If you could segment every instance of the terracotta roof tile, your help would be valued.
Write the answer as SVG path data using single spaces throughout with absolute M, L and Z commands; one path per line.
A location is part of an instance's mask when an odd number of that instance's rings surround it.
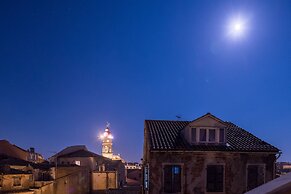
M 226 126 L 226 144 L 204 144 L 192 145 L 187 142 L 184 138 L 180 132 L 192 121 L 179 121 L 157 120 L 145 120 L 145 124 L 148 131 L 148 136 L 151 150 L 177 150 L 210 151 L 231 151 L 254 152 L 278 152 L 279 149 L 258 138 L 245 130 L 241 128 L 230 122 L 224 122 Z

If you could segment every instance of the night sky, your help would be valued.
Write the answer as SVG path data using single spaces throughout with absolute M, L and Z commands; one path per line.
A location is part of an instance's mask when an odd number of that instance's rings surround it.
M 114 151 L 130 161 L 139 161 L 142 155 L 144 119 L 162 119 L 177 120 L 176 115 L 182 116 L 181 120 L 192 120 L 208 112 L 224 120 L 231 121 L 284 151 L 279 161 L 291 161 L 291 14 L 291 1 L 191 1 L 98 1 L 94 0 L 80 1 L 23 1 L 1 0 L 0 8 L 0 139 L 5 139 L 23 148 L 34 147 L 47 158 L 67 146 L 85 144 L 92 152 L 101 153 L 101 146 L 97 136 L 106 126 L 107 121 L 111 123 L 111 130 L 114 136 Z M 238 14 L 248 18 L 247 28 L 244 36 L 238 39 L 233 39 L 226 35 L 226 27 L 229 20 Z

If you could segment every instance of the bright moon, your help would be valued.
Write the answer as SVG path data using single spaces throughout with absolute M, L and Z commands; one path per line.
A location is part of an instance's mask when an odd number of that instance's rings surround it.
M 228 30 L 228 35 L 233 38 L 236 39 L 240 38 L 246 34 L 247 26 L 247 22 L 244 18 L 240 17 L 238 17 L 231 19 L 229 22 L 227 32 Z

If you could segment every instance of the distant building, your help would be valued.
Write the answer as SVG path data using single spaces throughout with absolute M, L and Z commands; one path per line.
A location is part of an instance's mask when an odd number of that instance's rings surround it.
M 27 191 L 34 186 L 33 176 L 31 172 L 20 170 L 15 169 L 8 167 L 0 167 L 0 193 L 9 193 L 21 191 Z
M 109 128 L 109 124 L 107 124 L 107 126 L 104 131 L 100 136 L 100 138 L 102 141 L 102 156 L 113 160 L 121 160 L 124 164 L 125 160 L 118 154 L 118 155 L 113 154 L 113 136 Z
M 243 129 L 230 122 L 226 122 L 208 113 L 192 121 L 147 120 L 145 120 L 143 168 L 143 173 L 144 193 L 212 193 L 241 194 L 275 178 L 275 170 L 276 154 L 280 153 L 277 148 L 260 139 Z
M 49 161 L 57 167 L 57 168 L 63 165 L 68 165 L 84 167 L 88 169 L 90 173 L 90 178 L 92 185 L 92 191 L 97 189 L 101 190 L 111 188 L 115 188 L 115 189 L 120 187 L 120 183 L 125 183 L 126 179 L 125 178 L 125 168 L 123 163 L 119 160 L 113 160 L 99 155 L 89 151 L 84 145 L 80 145 L 76 146 L 71 146 L 66 148 L 53 156 L 49 158 Z M 56 177 L 60 177 L 59 173 L 58 171 Z
M 142 169 L 142 164 L 141 164 L 137 162 L 128 162 L 126 163 L 125 164 L 125 169 Z
M 126 182 L 127 186 L 141 186 L 142 184 L 142 164 L 135 162 L 127 162 L 129 163 L 125 163 L 126 175 Z
M 278 162 L 277 161 L 276 166 L 277 175 L 280 176 L 288 173 L 291 172 L 291 162 Z
M 45 163 L 42 156 L 34 151 L 33 147 L 27 151 L 15 145 L 10 144 L 7 140 L 1 140 L 0 143 L 0 193 L 14 193 L 28 191 L 30 192 L 32 188 L 36 188 L 36 182 L 46 182 L 52 180 L 51 174 L 50 167 L 47 163 Z
M 36 153 L 34 148 L 31 148 L 27 150 L 25 150 L 13 144 L 6 140 L 0 140 L 0 154 L 5 154 L 5 155 L 31 162 L 36 163 L 40 163 L 45 161 L 42 155 L 38 153 Z

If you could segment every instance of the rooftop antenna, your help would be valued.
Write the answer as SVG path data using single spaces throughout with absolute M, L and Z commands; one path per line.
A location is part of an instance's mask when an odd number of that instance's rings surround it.
M 109 128 L 110 127 L 110 123 L 108 121 L 106 124 L 106 128 Z

